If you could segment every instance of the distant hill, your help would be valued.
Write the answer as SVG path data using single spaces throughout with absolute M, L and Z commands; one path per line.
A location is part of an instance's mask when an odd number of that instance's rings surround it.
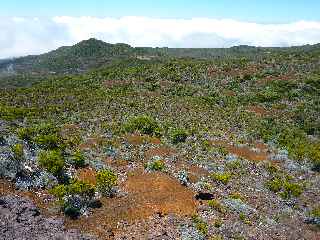
M 303 51 L 313 51 L 315 48 L 319 53 L 320 44 L 314 45 L 308 45 L 300 47 L 282 48 L 266 48 L 247 46 L 239 46 L 228 48 L 161 48 L 139 47 L 135 48 L 123 43 L 113 44 L 108 43 L 92 38 L 88 40 L 82 41 L 75 45 L 62 47 L 48 53 L 4 60 L 0 60 L 0 77 L 7 77 L 24 74 L 40 76 L 39 74 L 52 75 L 59 74 L 80 73 L 109 64 L 116 60 L 133 58 L 143 60 L 147 60 L 172 57 L 179 58 L 196 58 L 203 59 L 224 58 L 243 57 L 254 58 L 264 56 L 273 52 L 301 53 Z
M 0 72 L 4 73 L 8 72 L 8 68 L 17 73 L 26 73 L 24 72 L 32 73 L 73 73 L 86 71 L 88 69 L 98 67 L 110 61 L 115 58 L 128 57 L 133 54 L 133 48 L 126 44 L 109 44 L 99 40 L 94 39 L 90 39 L 81 42 L 73 46 L 67 47 L 61 47 L 56 50 L 44 54 L 28 56 L 9 60 L 2 60 L 0 63 Z

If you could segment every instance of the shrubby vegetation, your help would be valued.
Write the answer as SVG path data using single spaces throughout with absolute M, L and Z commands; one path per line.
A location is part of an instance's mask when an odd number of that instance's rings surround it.
M 178 143 L 185 142 L 188 136 L 188 134 L 185 130 L 181 129 L 174 129 L 171 134 L 172 143 L 176 144 Z
M 138 131 L 143 134 L 154 135 L 159 136 L 161 135 L 161 131 L 159 125 L 152 117 L 146 116 L 138 116 L 140 117 L 136 117 L 129 120 L 124 127 L 125 131 L 130 132 Z
M 24 158 L 24 148 L 22 144 L 16 144 L 12 146 L 11 149 L 13 153 L 14 159 L 17 161 L 22 161 Z
M 303 185 L 301 184 L 292 182 L 292 179 L 288 176 L 283 177 L 279 176 L 275 176 L 277 177 L 274 177 L 266 183 L 266 186 L 272 191 L 276 193 L 279 193 L 282 198 L 287 199 L 291 198 L 292 197 L 299 197 L 303 192 Z
M 165 164 L 163 160 L 154 160 L 150 162 L 145 165 L 145 168 L 151 171 L 164 171 L 165 169 Z
M 112 191 L 117 182 L 117 175 L 112 171 L 108 169 L 106 169 L 98 172 L 96 179 L 97 179 L 97 190 L 104 195 L 108 196 L 112 195 Z
M 61 152 L 57 150 L 48 150 L 40 152 L 38 160 L 39 161 L 39 165 L 45 169 L 49 172 L 56 176 L 61 176 L 63 173 L 65 162 L 64 158 Z
M 317 186 L 320 167 L 320 153 L 319 46 L 277 49 L 252 48 L 245 46 L 228 49 L 207 50 L 133 48 L 124 44 L 106 45 L 91 39 L 72 48 L 62 48 L 51 54 L 23 59 L 15 77 L 0 80 L 0 104 L 0 175 L 8 177 L 19 186 L 26 186 L 25 182 L 32 183 L 28 188 L 47 188 L 43 181 L 53 179 L 56 186 L 49 191 L 58 199 L 62 211 L 72 217 L 76 217 L 93 207 L 96 200 L 101 197 L 115 197 L 124 190 L 116 187 L 118 177 L 129 176 L 128 168 L 146 169 L 143 174 L 166 175 L 181 181 L 183 190 L 194 192 L 208 194 L 211 200 L 201 200 L 205 206 L 200 215 L 193 218 L 193 228 L 205 236 L 212 233 L 240 239 L 238 234 L 230 235 L 230 220 L 242 228 L 241 232 L 263 233 L 274 231 L 275 226 L 286 230 L 288 222 L 274 217 L 279 209 L 290 208 L 294 223 L 301 220 L 303 214 L 317 216 L 318 210 L 308 201 L 318 194 Z M 261 209 L 253 209 L 252 201 L 245 202 L 252 197 L 252 188 L 261 203 Z M 25 62 L 32 63 L 33 76 L 19 74 L 24 70 Z M 268 201 L 275 193 L 287 201 Z M 255 213 L 268 222 L 255 221 Z M 268 224 L 275 219 L 278 224 Z M 73 76 L 67 73 L 82 73 Z M 57 72 L 48 74 L 48 70 Z
M 89 207 L 95 193 L 95 187 L 90 184 L 75 180 L 70 183 L 71 184 L 65 185 L 59 185 L 50 190 L 50 193 L 57 197 L 64 213 L 68 216 L 72 218 L 76 218 L 80 215 L 83 208 Z
M 85 167 L 86 163 L 85 161 L 85 157 L 83 153 L 79 150 L 78 150 L 74 152 L 71 158 L 72 162 L 72 165 L 76 167 L 76 168 L 80 168 Z

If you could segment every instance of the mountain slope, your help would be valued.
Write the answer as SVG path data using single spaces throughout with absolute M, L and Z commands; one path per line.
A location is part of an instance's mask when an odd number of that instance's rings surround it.
M 81 72 L 91 68 L 97 67 L 115 58 L 124 57 L 128 57 L 132 55 L 132 49 L 129 45 L 123 44 L 110 44 L 94 39 L 88 39 L 90 40 L 83 41 L 73 46 L 67 47 L 62 47 L 48 53 L 35 56 L 30 56 L 4 61 L 0 62 L 0 72 L 8 72 L 9 65 L 17 73 L 28 73 L 32 72 L 39 73 L 70 73 Z
M 51 52 L 39 55 L 35 55 L 12 59 L 0 60 L 0 77 L 6 77 L 19 74 L 38 75 L 59 74 L 80 73 L 106 65 L 116 60 L 123 59 L 131 59 L 150 60 L 156 58 L 164 59 L 169 57 L 178 58 L 186 58 L 209 59 L 245 57 L 251 59 L 258 59 L 264 56 L 281 52 L 285 54 L 300 54 L 306 52 L 309 54 L 316 52 L 318 53 L 320 48 L 320 44 L 314 45 L 308 45 L 299 47 L 279 48 L 267 48 L 247 46 L 237 46 L 229 48 L 169 48 L 133 47 L 129 45 L 121 43 L 115 44 L 106 43 L 100 40 L 92 38 L 81 42 L 73 46 L 61 47 Z

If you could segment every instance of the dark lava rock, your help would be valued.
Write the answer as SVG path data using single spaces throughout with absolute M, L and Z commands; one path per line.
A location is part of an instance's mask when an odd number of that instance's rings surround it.
M 199 192 L 196 196 L 195 195 L 196 200 L 204 200 L 206 201 L 214 199 L 214 195 L 210 193 Z
M 47 218 L 41 215 L 39 210 L 29 199 L 17 196 L 8 195 L 8 196 L 0 196 L 0 239 L 13 240 L 47 240 L 51 239 L 58 240 L 88 240 L 95 239 L 89 236 L 85 236 L 74 230 L 65 230 L 62 219 L 52 218 Z

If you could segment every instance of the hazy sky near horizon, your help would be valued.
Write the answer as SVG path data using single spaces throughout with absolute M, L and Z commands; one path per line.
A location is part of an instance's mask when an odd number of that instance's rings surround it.
M 136 46 L 201 47 L 227 47 L 243 44 L 259 46 L 287 46 L 320 43 L 320 0 L 177 0 L 148 1 L 144 0 L 120 0 L 116 1 L 98 0 L 56 0 L 52 1 L 34 0 L 11 0 L 1 3 L 0 14 L 0 58 L 42 53 L 56 48 L 63 45 L 70 45 L 85 39 L 93 37 L 112 43 L 123 42 Z

